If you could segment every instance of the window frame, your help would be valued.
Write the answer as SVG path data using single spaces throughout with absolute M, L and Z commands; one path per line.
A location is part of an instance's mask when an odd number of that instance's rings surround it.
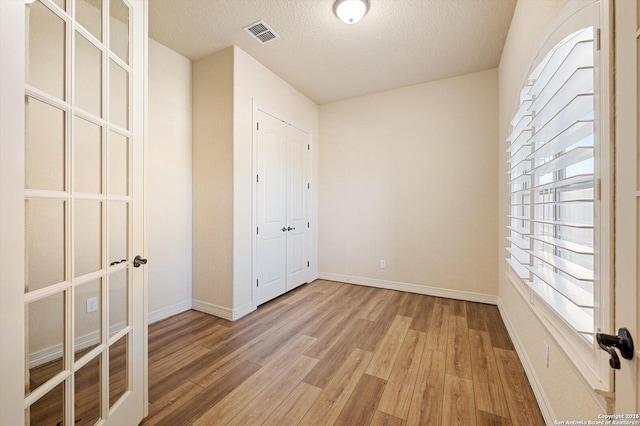
M 573 0 L 569 2 L 545 34 L 521 84 L 521 89 L 529 84 L 528 77 L 551 50 L 568 35 L 587 26 L 594 26 L 594 41 L 598 47 L 594 53 L 594 216 L 594 331 L 609 330 L 613 323 L 613 193 L 612 98 L 613 89 L 612 74 L 612 14 L 609 0 L 594 0 L 588 3 Z M 593 389 L 613 392 L 613 370 L 609 367 L 607 354 L 600 350 L 595 340 L 590 342 L 578 333 L 540 296 L 518 274 L 507 260 L 511 256 L 507 248 L 511 247 L 511 242 L 505 238 L 506 274 L 510 282 L 527 303 L 540 322 L 559 346 L 587 384 Z M 508 207 L 510 216 L 514 205 L 509 188 Z M 521 101 L 519 96 L 513 109 L 512 118 L 520 107 Z M 590 25 L 581 25 L 592 10 Z M 507 187 L 510 188 L 510 177 L 506 177 Z M 507 238 L 512 234 L 507 228 Z M 505 142 L 505 150 L 510 142 Z

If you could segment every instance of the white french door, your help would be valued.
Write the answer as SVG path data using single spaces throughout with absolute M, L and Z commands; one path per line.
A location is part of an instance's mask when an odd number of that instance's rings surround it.
M 297 287 L 307 281 L 308 261 L 308 243 L 309 227 L 307 211 L 309 185 L 307 170 L 310 134 L 258 109 L 256 115 L 256 159 L 257 169 L 255 185 L 256 197 L 256 266 L 254 300 L 255 305 L 259 305 Z
M 1 319 L 24 318 L 16 335 L 22 343 L 21 382 L 3 383 L 3 393 L 21 393 L 21 411 L 11 410 L 10 424 L 83 424 L 138 425 L 144 412 L 144 273 L 138 267 L 147 261 L 136 255 L 144 255 L 143 123 L 145 16 L 145 0 L 25 0 L 20 8 L 2 9 L 24 23 L 24 27 L 2 28 L 2 38 L 12 37 L 25 58 L 16 64 L 19 76 L 3 59 L 3 79 L 8 76 L 22 88 L 24 101 L 16 125 L 24 127 L 22 140 L 12 141 L 22 153 L 21 176 L 9 176 L 10 182 L 3 182 L 3 190 L 22 186 L 23 199 L 16 228 L 1 231 L 22 241 L 23 278 L 4 285 L 23 288 L 21 300 Z M 3 122 L 3 133 L 11 126 Z M 17 367 L 13 354 L 10 363 Z

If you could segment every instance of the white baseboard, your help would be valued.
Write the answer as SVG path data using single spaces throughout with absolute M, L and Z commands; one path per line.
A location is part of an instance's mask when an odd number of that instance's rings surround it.
M 517 333 L 514 326 L 503 307 L 502 300 L 498 298 L 498 307 L 500 314 L 522 364 L 539 406 L 546 424 L 551 426 L 557 418 L 554 414 L 549 400 L 531 362 Z
M 31 369 L 55 360 L 62 358 L 63 352 L 63 348 L 62 344 L 58 344 L 35 351 L 29 354 L 29 369 Z M 75 339 L 75 351 L 80 351 L 100 343 L 100 331 L 95 331 L 79 337 Z M 111 335 L 124 328 L 125 324 L 126 323 L 123 322 L 110 326 L 109 334 Z
M 373 287 L 414 293 L 438 297 L 469 301 L 474 302 L 496 305 L 498 300 L 498 296 L 492 295 L 456 290 L 406 283 L 343 275 L 338 274 L 324 273 L 318 273 L 320 279 L 361 285 Z
M 230 321 L 234 321 L 254 311 L 255 309 L 251 303 L 246 304 L 238 308 L 233 309 L 202 301 L 194 299 L 192 302 L 192 309 L 222 318 Z
M 189 299 L 175 304 L 170 306 L 165 307 L 155 311 L 148 314 L 148 323 L 151 324 L 162 320 L 191 309 L 192 307 L 192 300 Z

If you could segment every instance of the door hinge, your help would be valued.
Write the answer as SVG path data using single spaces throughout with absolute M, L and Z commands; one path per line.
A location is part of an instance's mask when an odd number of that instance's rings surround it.
M 259 122 L 257 122 L 257 126 L 256 130 L 259 131 Z
M 310 150 L 310 144 L 308 144 L 308 150 Z
M 308 189 L 310 189 L 310 183 L 308 183 Z
M 257 279 L 256 282 L 256 286 L 259 287 L 259 279 Z
M 310 222 L 308 222 L 307 225 L 308 228 L 310 228 Z
M 256 230 L 257 235 L 259 235 L 259 227 L 257 227 Z
M 259 183 L 259 175 L 256 175 L 256 182 Z
M 310 267 L 310 263 L 308 260 L 307 265 L 307 267 Z
M 596 31 L 596 50 L 599 51 L 601 50 L 601 30 L 599 27 Z
M 601 200 L 601 190 L 602 186 L 601 183 L 601 179 L 597 179 L 596 182 L 596 200 Z

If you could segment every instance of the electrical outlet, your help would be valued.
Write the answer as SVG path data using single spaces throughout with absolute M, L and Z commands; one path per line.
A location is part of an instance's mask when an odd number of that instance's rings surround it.
M 386 269 L 386 260 L 382 259 L 380 261 L 380 268 L 382 269 Z
M 548 342 L 543 342 L 544 348 L 544 364 L 546 368 L 549 368 L 549 357 L 550 359 L 549 352 L 549 345 L 546 343 Z
M 96 297 L 86 298 L 86 312 L 89 313 L 93 312 L 98 310 L 98 298 Z

